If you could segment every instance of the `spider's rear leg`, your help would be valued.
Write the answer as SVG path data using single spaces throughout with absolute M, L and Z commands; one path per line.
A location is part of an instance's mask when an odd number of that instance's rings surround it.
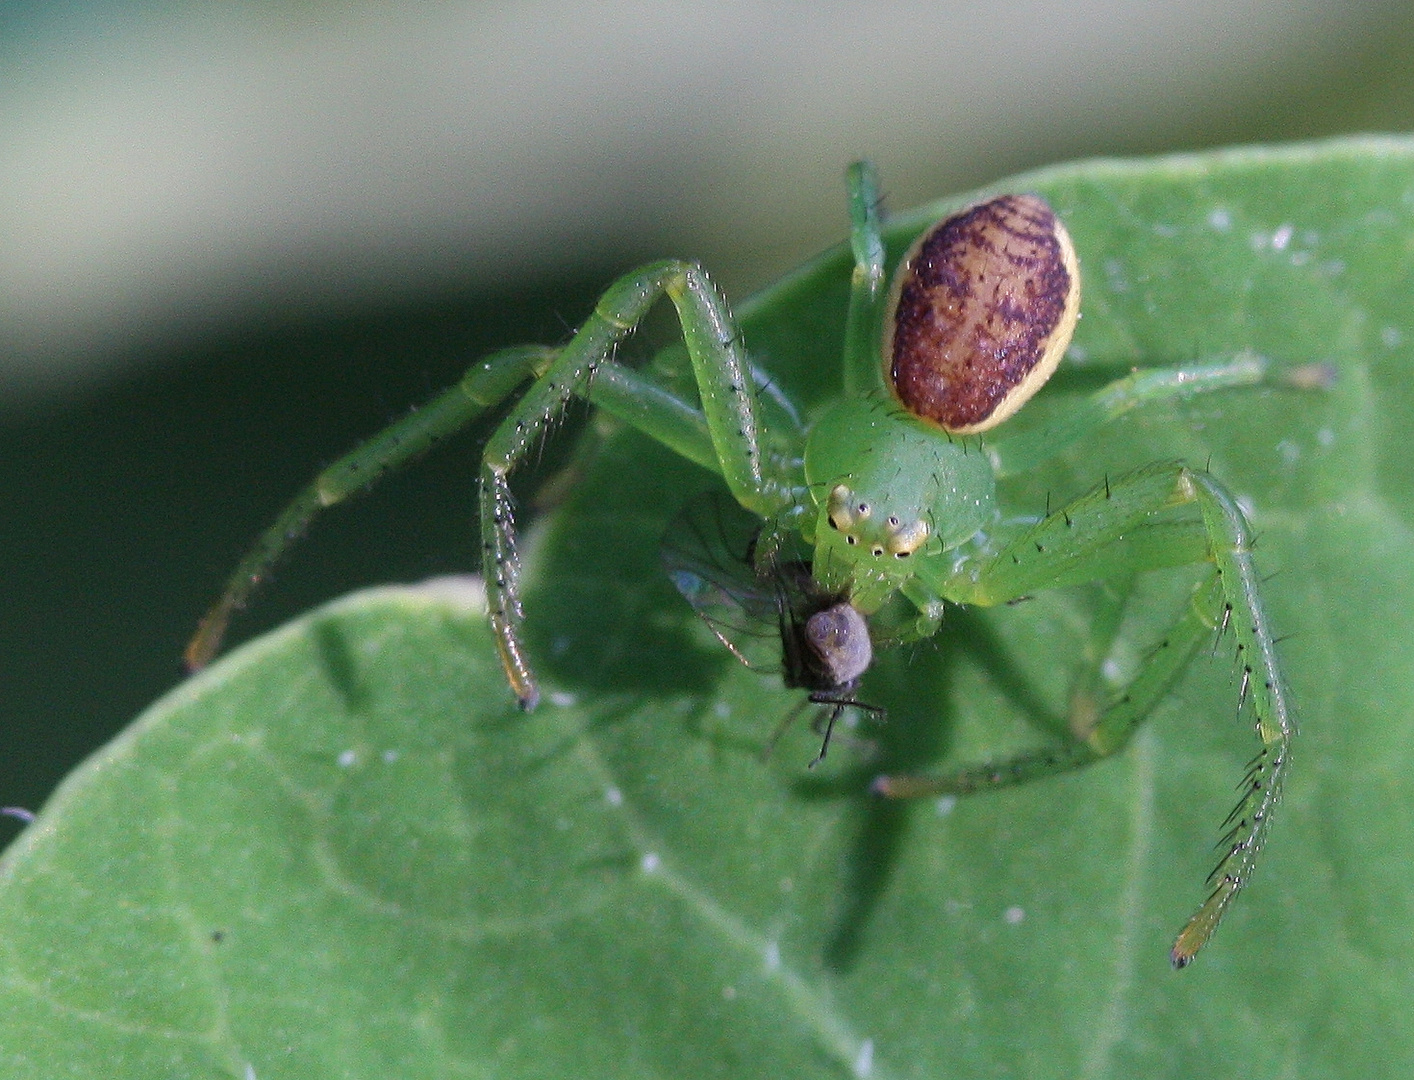
M 1170 956 L 1176 968 L 1186 965 L 1211 936 L 1226 909 L 1250 878 L 1281 790 L 1294 723 L 1278 663 L 1275 642 L 1260 599 L 1249 525 L 1232 495 L 1212 476 L 1173 462 L 1147 466 L 1100 485 L 1007 542 L 983 566 L 967 566 L 933 583 L 941 595 L 957 602 L 994 605 L 1051 588 L 1097 580 L 1112 580 L 1159 567 L 1211 562 L 1214 574 L 1194 592 L 1192 600 L 1124 693 L 1106 708 L 1089 735 L 1072 746 L 963 770 L 945 778 L 879 777 L 874 788 L 883 795 L 902 797 L 998 787 L 1083 766 L 1122 747 L 1168 691 L 1215 629 L 1232 636 L 1241 683 L 1240 704 L 1251 705 L 1261 746 L 1241 782 L 1239 802 L 1223 825 L 1222 858 L 1210 878 L 1211 894 L 1177 938 Z M 1197 518 L 1174 518 L 1183 507 L 1197 508 Z
M 1088 696 L 1103 681 L 1096 677 L 1105 657 L 1097 657 L 1094 669 L 1083 672 L 1072 700 L 1070 740 L 1056 746 L 962 768 L 939 776 L 888 775 L 875 778 L 873 791 L 888 798 L 912 798 L 945 795 L 961 795 L 1007 787 L 1081 768 L 1121 750 L 1148 716 L 1164 700 L 1203 644 L 1211 641 L 1213 630 L 1208 604 L 1199 602 L 1197 594 L 1155 645 L 1131 681 L 1119 688 L 1105 703 Z

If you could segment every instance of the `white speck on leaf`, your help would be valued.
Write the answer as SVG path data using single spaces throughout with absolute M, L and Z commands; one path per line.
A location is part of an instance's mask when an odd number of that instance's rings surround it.
M 1122 262 L 1117 259 L 1107 259 L 1103 267 L 1109 289 L 1115 293 L 1127 293 L 1130 288 L 1130 283 Z
M 1008 925 L 1017 925 L 1021 923 L 1025 920 L 1026 914 L 1025 909 L 1016 905 L 1007 908 L 1002 916 Z
M 866 1077 L 872 1074 L 873 1044 L 872 1039 L 866 1039 L 861 1042 L 853 1067 L 855 1077 Z
M 956 795 L 944 795 L 936 800 L 935 805 L 935 810 L 938 816 L 942 817 L 950 815 L 956 807 L 958 799 Z
M 661 867 L 661 861 L 659 856 L 655 853 L 650 852 L 643 855 L 641 861 L 641 868 L 644 873 L 650 874 L 655 872 Z
M 621 789 L 615 786 L 611 786 L 605 790 L 604 795 L 605 801 L 611 806 L 617 807 L 623 804 L 624 798 Z
M 1392 349 L 1397 348 L 1402 342 L 1403 336 L 1399 328 L 1392 326 L 1387 326 L 1381 330 L 1381 340 L 1386 347 Z
M 764 964 L 767 971 L 772 972 L 779 970 L 781 966 L 781 957 L 779 943 L 772 941 L 766 945 L 764 952 Z
M 1332 428 L 1326 427 L 1321 427 L 1316 434 L 1317 442 L 1323 447 L 1330 447 L 1335 441 L 1335 434 Z
M 1232 221 L 1230 212 L 1224 208 L 1217 208 L 1210 212 L 1208 216 L 1208 224 L 1215 230 L 1221 232 L 1227 232 L 1231 227 Z
M 577 698 L 574 694 L 562 691 L 559 691 L 551 693 L 548 697 L 548 701 L 557 707 L 566 708 L 574 706 L 577 702 Z
M 341 767 L 347 768 L 352 766 L 356 763 L 358 754 L 352 749 L 346 749 L 338 755 L 337 762 Z

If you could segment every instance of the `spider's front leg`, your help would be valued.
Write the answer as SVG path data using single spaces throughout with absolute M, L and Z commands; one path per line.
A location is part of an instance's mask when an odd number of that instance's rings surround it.
M 480 512 L 484 570 L 492 629 L 509 682 L 524 710 L 535 708 L 538 690 L 521 642 L 522 613 L 513 508 L 508 483 L 509 475 L 546 434 L 573 396 L 583 396 L 691 459 L 719 473 L 740 505 L 767 519 L 797 496 L 790 484 L 768 475 L 763 467 L 755 385 L 737 330 L 723 299 L 702 269 L 695 264 L 663 260 L 627 275 L 605 291 L 590 317 L 498 427 L 485 447 L 480 480 Z M 676 308 L 699 393 L 700 411 L 649 380 L 611 362 L 613 351 L 664 294 Z
M 529 346 L 505 350 L 474 364 L 457 384 L 325 469 L 291 502 L 244 557 L 187 648 L 186 662 L 195 671 L 216 654 L 232 613 L 243 606 L 274 565 L 322 511 L 370 487 L 378 479 L 401 468 L 530 385 L 490 438 L 484 450 L 480 498 L 484 569 L 493 628 L 507 676 L 523 707 L 532 708 L 539 697 L 520 640 L 519 568 L 508 476 L 561 416 L 571 397 L 585 397 L 683 456 L 723 476 L 731 492 L 744 507 L 765 518 L 804 499 L 797 480 L 775 463 L 763 471 L 754 382 L 727 307 L 700 266 L 665 260 L 626 275 L 607 290 L 582 328 L 563 349 Z M 654 302 L 666 294 L 676 307 L 697 383 L 699 401 L 686 401 L 652 378 L 611 362 L 614 349 L 637 326 Z
M 221 595 L 203 617 L 183 656 L 189 670 L 203 668 L 217 654 L 232 614 L 243 607 L 276 564 L 321 512 L 369 488 L 379 479 L 410 464 L 442 440 L 458 432 L 515 393 L 521 385 L 549 368 L 556 352 L 541 346 L 522 346 L 499 351 L 475 363 L 456 384 L 324 469 L 292 500 L 243 557 Z
M 1140 469 L 1105 483 L 1013 538 L 981 566 L 968 566 L 931 584 L 948 600 L 983 605 L 1000 604 L 1050 588 L 1099 580 L 1119 580 L 1150 569 L 1211 561 L 1213 568 L 1138 673 L 1073 745 L 963 769 L 944 777 L 883 776 L 875 781 L 875 791 L 888 797 L 912 797 L 1002 787 L 1086 765 L 1121 749 L 1174 685 L 1202 645 L 1216 633 L 1233 635 L 1241 680 L 1240 705 L 1251 702 L 1261 747 L 1244 777 L 1240 801 L 1224 823 L 1221 860 L 1210 878 L 1211 894 L 1176 939 L 1170 956 L 1176 968 L 1186 965 L 1209 938 L 1229 905 L 1249 879 L 1280 794 L 1294 724 L 1276 654 L 1275 641 L 1259 597 L 1259 581 L 1252 559 L 1250 526 L 1230 493 L 1214 477 L 1174 462 Z M 1184 506 L 1196 508 L 1197 515 L 1174 516 Z

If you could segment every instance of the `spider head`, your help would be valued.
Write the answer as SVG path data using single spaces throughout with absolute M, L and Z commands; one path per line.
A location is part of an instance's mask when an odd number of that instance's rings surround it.
M 892 592 L 915 574 L 914 563 L 952 548 L 973 536 L 993 515 L 995 482 L 991 464 L 978 447 L 929 428 L 876 399 L 846 400 L 824 415 L 811 430 L 806 448 L 806 473 L 816 500 L 814 576 L 824 590 L 846 596 L 868 615 Z

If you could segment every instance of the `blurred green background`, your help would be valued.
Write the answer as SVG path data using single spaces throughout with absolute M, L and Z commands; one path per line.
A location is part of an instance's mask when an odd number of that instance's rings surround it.
M 214 4 L 45 3 L 5 5 L 0 24 L 0 547 L 7 572 L 0 638 L 0 804 L 36 807 L 66 771 L 179 679 L 181 646 L 246 545 L 315 469 L 455 378 L 479 352 L 513 341 L 563 339 L 613 274 L 642 258 L 668 254 L 700 258 L 738 296 L 844 235 L 842 167 L 856 155 L 875 158 L 895 209 L 1049 161 L 1414 127 L 1414 6 L 1395 2 L 1173 0 L 1169 3 L 896 3 L 799 5 L 775 3 L 416 5 L 263 2 Z M 320 523 L 233 632 L 239 640 L 351 587 L 471 569 L 476 559 L 472 437 Z

